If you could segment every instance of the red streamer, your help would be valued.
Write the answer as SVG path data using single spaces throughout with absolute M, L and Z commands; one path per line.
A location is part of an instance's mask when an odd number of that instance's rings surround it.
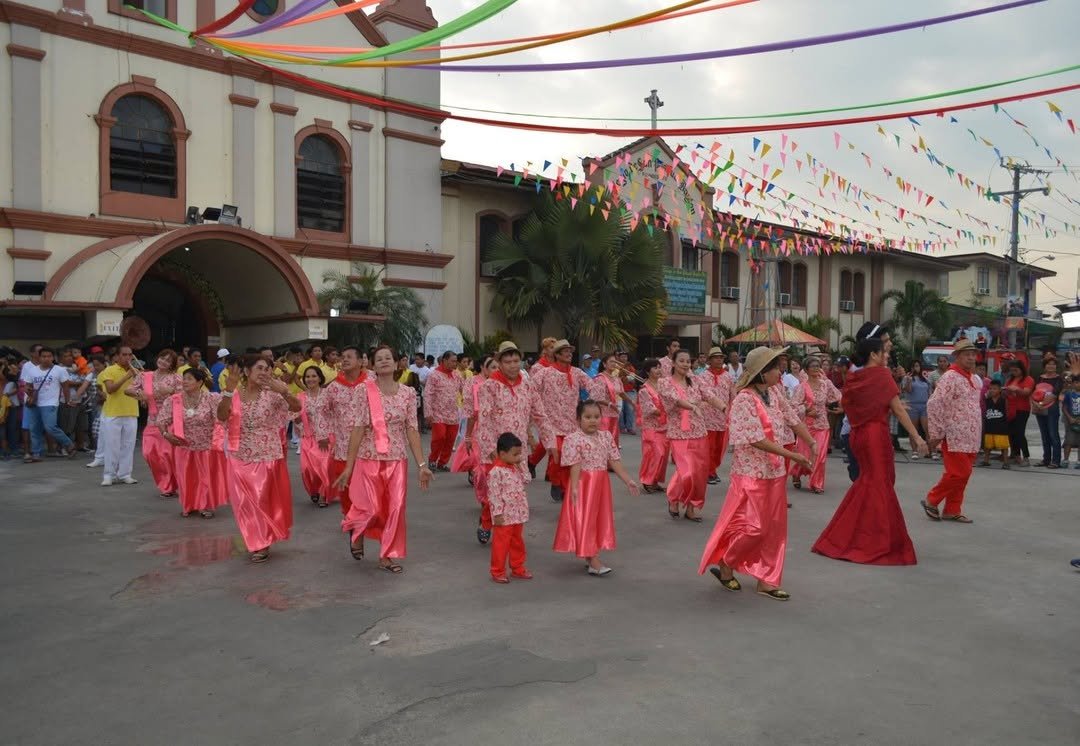
M 192 36 L 200 36 L 215 33 L 229 26 L 252 7 L 257 0 L 240 0 L 236 8 L 220 18 L 203 27 L 192 32 Z

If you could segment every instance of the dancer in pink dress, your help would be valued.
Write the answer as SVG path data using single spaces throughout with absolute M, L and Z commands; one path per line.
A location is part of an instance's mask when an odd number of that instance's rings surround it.
M 615 550 L 616 538 L 609 468 L 625 484 L 632 495 L 638 495 L 638 486 L 626 472 L 621 463 L 621 455 L 610 432 L 601 428 L 601 408 L 597 402 L 588 400 L 578 404 L 577 415 L 580 429 L 566 438 L 561 456 L 563 465 L 570 467 L 570 490 L 562 505 L 553 546 L 554 551 L 572 553 L 585 560 L 587 573 L 593 576 L 605 576 L 612 571 L 600 559 L 600 552 Z
M 680 349 L 675 355 L 672 375 L 660 379 L 659 390 L 668 418 L 667 435 L 676 469 L 667 487 L 668 513 L 674 519 L 680 518 L 680 509 L 685 509 L 683 517 L 694 522 L 702 522 L 700 511 L 704 506 L 709 464 L 709 451 L 703 414 L 704 404 L 710 404 L 719 408 L 723 405 L 692 375 L 690 352 Z
M 811 468 L 807 469 L 798 464 L 792 464 L 789 470 L 795 489 L 801 489 L 803 476 L 810 476 L 810 491 L 816 494 L 823 494 L 825 485 L 825 466 L 831 433 L 828 415 L 837 411 L 831 407 L 841 401 L 841 393 L 836 387 L 823 373 L 820 357 L 808 357 L 804 362 L 804 369 L 808 378 L 796 388 L 790 402 L 797 412 L 804 412 L 803 419 L 817 447 Z M 810 449 L 800 443 L 795 449 L 804 455 L 810 456 Z
M 720 483 L 718 471 L 728 446 L 727 421 L 727 409 L 731 399 L 734 380 L 727 368 L 725 355 L 721 347 L 712 347 L 708 354 L 708 368 L 696 377 L 705 388 L 707 398 L 715 399 L 721 406 L 709 404 L 703 407 L 703 414 L 709 451 L 708 484 Z
M 330 488 L 327 495 L 320 495 L 328 502 L 340 502 L 342 516 L 347 515 L 350 505 L 350 491 L 333 487 L 345 467 L 350 434 L 355 426 L 360 400 L 364 398 L 361 388 L 367 378 L 367 355 L 354 346 L 346 346 L 340 353 L 339 370 L 335 378 L 327 382 L 324 403 L 328 426 L 331 432 L 329 472 Z
M 442 355 L 438 366 L 428 376 L 424 386 L 423 401 L 424 417 L 431 429 L 431 443 L 428 461 L 432 471 L 450 471 L 447 465 L 450 460 L 459 425 L 458 397 L 462 390 L 463 379 L 455 373 L 457 355 L 451 351 L 446 351 Z
M 312 502 L 323 508 L 328 507 L 328 495 L 334 491 L 330 479 L 330 444 L 331 436 L 327 405 L 329 398 L 323 389 L 324 375 L 319 367 L 313 365 L 304 371 L 302 383 L 304 390 L 296 396 L 301 404 L 298 420 L 300 435 L 300 459 L 301 475 L 304 487 Z
M 589 397 L 600 405 L 602 414 L 601 427 L 612 433 L 615 445 L 619 447 L 619 427 L 620 407 L 626 405 L 621 401 L 626 398 L 622 380 L 618 376 L 619 369 L 617 356 L 613 353 L 606 353 L 601 360 L 601 366 L 599 374 L 590 381 L 587 390 Z
M 163 349 L 157 357 L 155 371 L 138 373 L 128 392 L 146 406 L 148 413 L 147 423 L 142 436 L 142 452 L 162 498 L 176 497 L 177 492 L 176 468 L 173 447 L 164 436 L 163 431 L 156 425 L 162 403 L 181 388 L 181 379 L 177 372 L 177 355 L 172 349 Z
M 356 422 L 349 439 L 345 470 L 338 478 L 336 487 L 350 492 L 350 509 L 340 525 L 349 538 L 350 551 L 354 559 L 364 559 L 364 538 L 380 542 L 379 568 L 398 575 L 404 568 L 394 560 L 406 557 L 406 506 L 409 451 L 418 468 L 420 488 L 427 489 L 433 474 L 424 456 L 418 429 L 416 391 L 395 381 L 395 354 L 388 346 L 379 346 L 372 356 L 374 377 L 369 377 L 361 388 Z
M 188 368 L 182 376 L 182 391 L 172 395 L 162 403 L 156 423 L 173 449 L 182 515 L 186 517 L 197 512 L 202 518 L 214 518 L 214 509 L 228 502 L 224 473 L 219 473 L 225 466 L 219 461 L 211 461 L 214 431 L 217 423 L 216 413 L 222 397 L 219 393 L 209 393 L 204 386 L 209 380 L 209 373 L 201 368 Z
M 292 412 L 300 412 L 300 402 L 289 391 L 288 385 L 273 377 L 271 364 L 259 355 L 244 355 L 239 362 L 240 376 L 229 374 L 216 416 L 225 424 L 228 446 L 228 482 L 233 513 L 253 563 L 268 561 L 270 545 L 288 539 L 292 523 L 292 495 L 287 472 L 280 463 L 284 457 L 281 433 Z
M 547 417 L 555 439 L 555 457 L 548 460 L 546 476 L 550 484 L 550 496 L 556 503 L 563 499 L 569 480 L 569 469 L 561 466 L 559 456 L 565 437 L 577 430 L 576 409 L 581 400 L 580 391 L 588 389 L 591 380 L 582 369 L 571 365 L 575 349 L 567 339 L 553 340 L 554 363 L 542 368 L 536 383 L 540 390 Z
M 699 568 L 701 575 L 708 568 L 727 591 L 739 591 L 742 587 L 733 572 L 744 573 L 758 579 L 757 592 L 775 600 L 787 601 L 791 596 L 781 588 L 787 533 L 786 481 L 785 458 L 807 466 L 811 463 L 806 456 L 781 447 L 777 441 L 767 402 L 775 396 L 772 388 L 780 379 L 779 351 L 760 346 L 747 355 L 742 374 L 736 384 L 736 395 L 731 407 L 729 422 L 730 441 L 734 448 L 729 487 L 723 508 L 705 548 Z
M 663 484 L 670 455 L 670 445 L 667 437 L 668 419 L 658 388 L 662 372 L 659 361 L 655 359 L 647 359 L 643 365 L 642 372 L 647 380 L 639 389 L 637 399 L 637 417 L 641 438 L 642 455 L 639 470 L 639 480 L 643 490 L 647 493 L 662 492 L 665 488 Z

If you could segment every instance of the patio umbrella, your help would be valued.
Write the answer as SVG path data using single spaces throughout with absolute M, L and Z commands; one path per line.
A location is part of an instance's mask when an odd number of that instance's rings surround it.
M 762 324 L 725 340 L 728 343 L 755 343 L 761 345 L 807 345 L 827 347 L 826 342 L 780 320 L 776 319 Z

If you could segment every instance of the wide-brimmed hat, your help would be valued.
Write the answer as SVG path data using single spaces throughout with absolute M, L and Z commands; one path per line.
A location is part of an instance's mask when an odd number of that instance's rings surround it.
M 553 352 L 557 353 L 563 349 L 567 348 L 574 349 L 574 345 L 573 345 L 566 339 L 559 339 L 554 343 Z
M 965 337 L 955 341 L 953 347 L 953 355 L 968 350 L 977 350 L 976 345 L 969 339 Z
M 710 358 L 714 356 L 725 356 L 725 353 L 722 348 L 715 346 L 710 348 L 709 352 L 707 357 Z
M 505 355 L 511 353 L 517 353 L 520 357 L 521 352 L 517 345 L 512 341 L 507 340 L 501 343 L 498 348 L 496 354 L 496 358 L 500 359 Z
M 736 383 L 736 389 L 741 389 L 747 386 L 774 360 L 782 354 L 786 354 L 788 347 L 771 348 L 765 347 L 756 347 L 748 353 L 743 364 L 743 372 Z

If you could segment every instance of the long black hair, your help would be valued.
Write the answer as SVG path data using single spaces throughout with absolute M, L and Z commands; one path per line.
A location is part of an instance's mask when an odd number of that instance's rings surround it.
M 854 364 L 862 367 L 866 365 L 872 353 L 881 352 L 884 348 L 884 343 L 879 337 L 875 336 L 861 339 L 856 343 L 856 347 L 851 359 Z

